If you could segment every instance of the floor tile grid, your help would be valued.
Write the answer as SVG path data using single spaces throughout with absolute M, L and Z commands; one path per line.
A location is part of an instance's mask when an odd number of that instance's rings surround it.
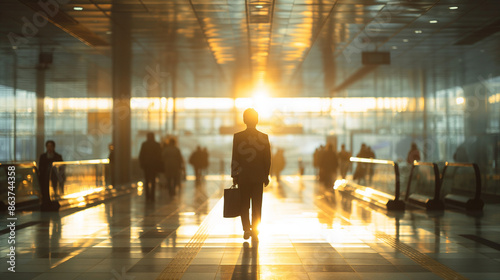
M 221 199 L 202 223 L 197 231 L 189 243 L 181 250 L 161 273 L 156 279 L 180 279 L 198 253 L 201 249 L 204 243 L 207 238 L 211 228 L 217 224 L 214 221 L 217 215 L 221 215 L 223 203 L 223 199 Z

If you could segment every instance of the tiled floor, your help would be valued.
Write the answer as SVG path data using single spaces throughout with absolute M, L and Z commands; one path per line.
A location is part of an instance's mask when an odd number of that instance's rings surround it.
M 182 194 L 175 198 L 169 198 L 166 191 L 159 191 L 155 203 L 146 203 L 142 194 L 127 195 L 78 212 L 45 214 L 37 213 L 19 215 L 18 225 L 31 222 L 30 226 L 16 230 L 16 273 L 7 272 L 8 234 L 0 235 L 2 279 L 234 279 L 474 279 L 500 279 L 500 208 L 496 205 L 486 205 L 484 216 L 476 217 L 450 211 L 435 215 L 418 209 L 409 209 L 403 213 L 388 213 L 346 196 L 322 189 L 309 177 L 303 178 L 284 176 L 280 184 L 274 183 L 265 189 L 261 230 L 259 242 L 243 240 L 240 219 L 222 219 L 221 190 L 230 184 L 210 176 L 207 181 L 197 186 L 191 181 L 186 182 Z

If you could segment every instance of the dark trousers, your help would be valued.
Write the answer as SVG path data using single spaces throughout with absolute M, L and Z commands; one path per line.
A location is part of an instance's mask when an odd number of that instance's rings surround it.
M 166 184 L 170 195 L 172 196 L 176 194 L 176 190 L 179 180 L 176 175 L 167 174 L 166 177 Z
M 258 183 L 239 183 L 238 186 L 240 188 L 241 202 L 241 219 L 244 232 L 245 231 L 249 231 L 250 229 L 257 230 L 259 224 L 261 220 L 262 198 L 263 194 L 263 183 L 262 182 Z M 252 206 L 252 223 L 250 223 L 249 217 L 250 199 Z
M 47 205 L 50 204 L 51 199 L 50 198 L 50 186 L 49 179 L 44 177 L 40 176 L 40 191 L 43 205 Z
M 145 194 L 146 198 L 150 199 L 154 199 L 155 195 L 156 176 L 156 172 L 146 169 L 144 170 L 145 180 L 144 186 Z

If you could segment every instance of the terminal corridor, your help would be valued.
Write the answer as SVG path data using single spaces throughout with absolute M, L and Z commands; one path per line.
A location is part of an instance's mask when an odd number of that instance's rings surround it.
M 426 279 L 500 280 L 500 0 L 0 0 L 0 279 L 70 280 L 229 279 L 233 280 L 302 279 Z M 223 218 L 230 201 L 238 218 Z M 241 194 L 230 200 L 228 193 L 237 184 Z

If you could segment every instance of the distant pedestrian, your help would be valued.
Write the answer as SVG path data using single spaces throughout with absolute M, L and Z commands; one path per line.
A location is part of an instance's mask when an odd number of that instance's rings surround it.
M 410 151 L 408 152 L 407 159 L 407 163 L 409 164 L 413 164 L 415 160 L 416 161 L 421 161 L 420 152 L 416 143 L 412 142 L 411 145 Z
M 319 180 L 319 175 L 320 169 L 319 162 L 320 152 L 320 147 L 319 147 L 317 148 L 316 148 L 313 154 L 313 163 L 314 173 L 316 176 L 316 180 Z
M 368 163 L 368 180 L 369 184 L 372 184 L 372 180 L 374 175 L 374 172 L 375 164 L 372 163 Z M 374 152 L 371 148 L 371 146 L 368 146 L 367 149 L 367 157 L 371 159 L 375 159 L 376 157 L 375 153 Z
M 367 165 L 368 164 L 359 162 L 356 164 L 356 168 L 353 175 L 353 180 L 357 180 L 359 185 L 362 179 L 366 184 L 366 177 L 365 179 L 367 172 Z M 362 143 L 360 150 L 356 156 L 356 157 L 361 158 L 367 158 L 369 157 L 369 153 L 367 149 L 366 143 Z
M 305 174 L 305 168 L 304 164 L 301 157 L 300 159 L 299 157 L 298 162 L 299 175 L 302 176 Z
M 206 175 L 208 174 L 209 160 L 209 155 L 208 151 L 206 147 L 205 147 L 203 148 L 202 149 L 201 158 L 201 162 L 202 176 Z
M 154 200 L 155 196 L 156 177 L 158 173 L 163 171 L 161 154 L 161 148 L 159 143 L 155 141 L 155 137 L 154 133 L 150 132 L 147 135 L 147 140 L 144 142 L 142 144 L 139 155 L 139 162 L 142 169 L 143 169 L 145 178 L 144 187 L 146 198 L 148 200 Z
M 176 195 L 177 189 L 180 191 L 181 182 L 181 178 L 184 168 L 184 161 L 180 149 L 176 145 L 176 141 L 174 138 L 170 138 L 165 146 L 162 151 L 162 157 L 167 188 L 171 197 Z
M 316 168 L 316 178 L 319 182 L 323 182 L 324 180 L 324 170 L 321 163 L 322 162 L 322 158 L 325 151 L 325 147 L 322 145 L 320 145 L 316 150 L 313 157 L 314 157 L 313 161 L 314 160 Z
M 203 152 L 200 146 L 197 146 L 196 150 L 192 152 L 192 153 L 189 158 L 189 162 L 192 166 L 194 170 L 195 174 L 195 178 L 196 182 L 201 182 L 202 178 L 203 160 Z
M 38 168 L 40 185 L 42 200 L 42 208 L 49 208 L 51 200 L 50 197 L 50 182 L 52 182 L 52 187 L 55 195 L 59 194 L 58 189 L 58 172 L 57 168 L 53 167 L 54 162 L 64 161 L 61 155 L 55 151 L 56 143 L 52 140 L 48 140 L 45 144 L 46 148 L 46 152 L 40 155 L 38 164 Z
M 328 143 L 324 152 L 322 153 L 320 166 L 323 171 L 323 183 L 326 188 L 333 187 L 333 183 L 336 179 L 337 175 L 338 163 L 338 159 L 337 154 L 333 147 L 332 143 Z
M 351 163 L 350 161 L 351 153 L 345 150 L 345 144 L 342 144 L 341 146 L 341 150 L 338 155 L 339 159 L 340 170 L 340 174 L 342 179 L 346 179 L 347 173 L 350 167 Z
M 271 173 L 276 177 L 276 181 L 278 182 L 280 181 L 281 173 L 284 169 L 286 165 L 286 161 L 284 157 L 284 150 L 279 148 L 272 158 L 271 169 Z
M 107 170 L 106 174 L 106 178 L 107 186 L 114 186 L 114 174 L 113 176 L 114 170 L 113 172 L 114 166 L 114 154 L 115 152 L 113 143 L 108 145 L 109 153 L 108 158 L 109 162 L 107 167 L 106 170 Z
M 453 156 L 454 161 L 457 162 L 465 163 L 469 162 L 469 158 L 466 146 L 466 143 L 464 142 L 458 146 Z

